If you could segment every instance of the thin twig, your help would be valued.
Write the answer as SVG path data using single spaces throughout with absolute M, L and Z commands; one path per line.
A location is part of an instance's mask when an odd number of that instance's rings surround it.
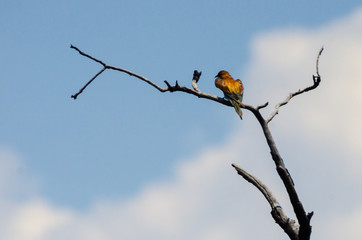
M 294 97 L 301 94 L 309 91 L 318 87 L 320 82 L 321 82 L 321 78 L 319 74 L 319 59 L 322 53 L 324 48 L 322 47 L 319 52 L 317 57 L 316 64 L 316 70 L 317 76 L 313 75 L 313 85 L 309 86 L 302 90 L 299 90 L 293 93 L 290 93 L 287 98 L 283 101 L 279 103 L 275 106 L 275 109 L 266 120 L 268 124 L 278 113 L 280 108 L 281 107 L 285 105 Z
M 317 76 L 319 76 L 320 78 L 319 69 L 319 60 L 322 53 L 324 49 L 324 47 L 322 47 L 319 52 L 317 56 L 316 65 L 316 70 Z
M 71 96 L 74 100 L 75 99 L 77 98 L 79 94 L 81 94 L 90 83 L 96 78 L 104 71 L 108 68 L 104 67 L 101 70 L 87 82 L 77 93 Z
M 105 67 L 106 65 L 106 64 L 99 60 L 95 58 L 94 58 L 91 56 L 83 52 L 76 47 L 72 45 L 71 44 L 70 48 L 75 49 L 77 52 L 78 50 L 78 53 L 86 57 L 91 59 L 92 60 L 97 62 Z
M 268 106 L 269 102 L 266 102 L 265 104 L 257 106 L 256 109 L 259 110 Z

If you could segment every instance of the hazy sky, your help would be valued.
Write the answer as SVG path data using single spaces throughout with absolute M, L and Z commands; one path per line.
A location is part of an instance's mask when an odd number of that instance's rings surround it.
M 234 77 L 242 79 L 245 87 L 244 102 L 253 105 L 271 103 L 262 112 L 265 117 L 272 112 L 275 104 L 285 98 L 289 92 L 311 85 L 318 51 L 323 45 L 325 49 L 320 60 L 321 85 L 315 90 L 295 98 L 269 124 L 281 154 L 296 184 L 296 188 L 307 211 L 314 211 L 312 239 L 361 239 L 362 205 L 362 96 L 362 4 L 358 1 L 302 1 L 158 1 L 49 1 L 2 1 L 0 9 L 0 212 L 0 238 L 7 240 L 92 239 L 168 239 L 224 240 L 229 239 L 288 239 L 273 221 L 268 204 L 259 192 L 239 176 L 230 165 L 235 163 L 257 176 L 268 185 L 291 217 L 295 218 L 276 172 L 260 128 L 252 114 L 244 110 L 244 120 L 240 121 L 233 109 L 183 93 L 161 93 L 135 78 L 118 72 L 106 71 L 74 101 L 69 97 L 79 90 L 102 67 L 69 48 L 71 44 L 111 65 L 125 68 L 147 77 L 163 87 L 166 80 L 191 87 L 192 72 L 196 69 L 203 72 L 199 84 L 199 90 L 220 96 L 221 92 L 214 87 L 214 77 L 220 69 L 228 70 Z

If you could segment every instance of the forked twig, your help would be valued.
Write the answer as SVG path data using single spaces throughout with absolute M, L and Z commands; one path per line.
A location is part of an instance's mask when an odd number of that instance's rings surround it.
M 317 57 L 316 64 L 316 74 L 318 75 L 313 75 L 313 85 L 306 88 L 302 90 L 299 90 L 293 93 L 290 93 L 287 98 L 283 101 L 279 103 L 275 106 L 275 109 L 266 120 L 268 124 L 278 113 L 280 108 L 281 107 L 287 104 L 292 98 L 296 96 L 314 89 L 317 88 L 321 81 L 321 78 L 319 72 L 319 59 L 324 49 L 323 47 L 322 47 L 319 52 Z
M 160 87 L 156 84 L 146 78 L 142 76 L 132 72 L 126 69 L 121 68 L 108 65 L 97 59 L 83 52 L 76 47 L 72 45 L 71 44 L 71 48 L 76 50 L 80 54 L 102 65 L 103 67 L 104 68 L 92 77 L 92 79 L 85 84 L 77 93 L 71 96 L 74 99 L 76 99 L 90 83 L 98 77 L 101 73 L 107 69 L 110 69 L 126 73 L 139 79 L 149 84 L 157 89 L 162 92 L 168 91 L 168 88 L 162 88 Z

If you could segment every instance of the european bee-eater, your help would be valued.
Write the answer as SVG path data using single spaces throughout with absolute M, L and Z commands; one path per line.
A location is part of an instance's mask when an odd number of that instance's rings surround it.
M 234 80 L 232 77 L 227 71 L 223 70 L 222 69 L 215 77 L 215 86 L 221 90 L 224 94 L 225 98 L 227 98 L 231 102 L 240 118 L 242 119 L 242 112 L 239 105 L 240 104 L 242 103 L 243 93 L 244 88 L 242 83 L 240 79 Z

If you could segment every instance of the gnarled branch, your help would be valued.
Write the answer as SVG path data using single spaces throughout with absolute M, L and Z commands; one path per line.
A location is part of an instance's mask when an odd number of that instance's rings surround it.
M 295 225 L 295 221 L 287 217 L 283 210 L 283 209 L 272 193 L 264 183 L 263 183 L 257 178 L 235 164 L 232 164 L 238 174 L 242 176 L 246 180 L 256 187 L 264 196 L 268 202 L 271 208 L 271 214 L 277 224 L 283 229 L 290 239 L 294 240 L 298 240 L 298 229 L 299 227 Z
M 269 128 L 268 124 L 275 116 L 278 112 L 280 107 L 288 103 L 291 98 L 298 95 L 318 87 L 321 80 L 318 67 L 319 63 L 319 58 L 324 48 L 319 51 L 316 63 L 316 69 L 317 75 L 313 77 L 313 85 L 302 90 L 290 94 L 287 99 L 277 105 L 275 111 L 265 120 L 259 111 L 267 106 L 269 102 L 255 107 L 243 103 L 239 103 L 240 107 L 248 110 L 253 113 L 260 124 L 271 153 L 272 158 L 275 164 L 277 172 L 281 179 L 286 189 L 292 206 L 298 220 L 299 226 L 295 225 L 295 221 L 287 218 L 279 204 L 265 185 L 259 180 L 240 168 L 233 164 L 233 166 L 238 172 L 242 176 L 261 191 L 269 203 L 272 209 L 272 215 L 275 220 L 291 239 L 296 240 L 309 240 L 311 232 L 310 222 L 313 212 L 306 213 L 294 186 L 294 183 L 286 167 L 282 158 L 279 153 Z M 194 71 L 192 82 L 192 89 L 184 86 L 180 86 L 176 80 L 175 85 L 171 85 L 168 81 L 164 81 L 167 87 L 163 88 L 146 78 L 142 76 L 125 69 L 108 65 L 97 59 L 81 51 L 73 45 L 70 46 L 82 55 L 102 65 L 104 67 L 88 81 L 76 94 L 72 95 L 75 100 L 91 82 L 107 69 L 123 72 L 135 77 L 147 83 L 161 92 L 174 92 L 178 91 L 187 93 L 202 98 L 208 99 L 231 107 L 232 105 L 229 101 L 224 98 L 218 97 L 211 94 L 201 92 L 197 85 L 202 72 Z

